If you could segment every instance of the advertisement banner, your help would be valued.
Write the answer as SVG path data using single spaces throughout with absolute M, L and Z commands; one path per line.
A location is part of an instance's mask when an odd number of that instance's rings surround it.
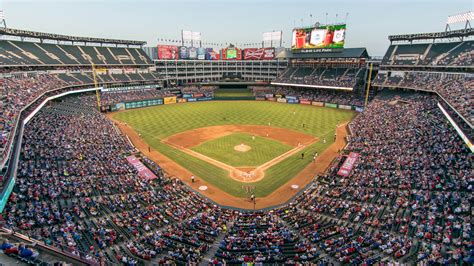
M 97 74 L 103 75 L 107 74 L 107 69 L 105 68 L 100 67 L 95 69 Z
M 205 60 L 217 60 L 219 59 L 219 55 L 218 52 L 214 51 L 213 48 L 206 48 L 205 51 Z
M 311 101 L 306 99 L 301 99 L 300 102 L 300 104 L 309 105 L 311 104 Z
M 295 96 L 285 96 L 286 99 L 291 100 L 296 100 L 299 98 Z
M 202 93 L 195 93 L 194 92 L 193 97 L 196 98 L 204 97 L 204 94 Z
M 274 59 L 275 55 L 275 49 L 273 48 L 248 48 L 243 50 L 243 59 L 246 60 L 269 60 Z
M 179 49 L 179 59 L 189 59 L 189 55 L 190 56 L 188 47 L 182 46 L 180 46 Z
M 313 101 L 312 104 L 314 106 L 318 106 L 323 107 L 324 105 L 324 103 L 323 102 L 319 102 Z
M 312 27 L 302 28 L 297 28 L 293 30 L 292 39 L 291 50 L 300 50 L 323 49 L 342 49 L 344 45 L 346 26 L 345 24 L 338 24 L 334 25 L 321 25 Z
M 136 69 L 132 68 L 124 68 L 123 71 L 123 73 L 127 74 L 136 73 Z
M 193 96 L 193 94 L 183 94 L 183 98 L 192 98 Z
M 127 161 L 138 171 L 140 177 L 147 180 L 152 180 L 157 178 L 157 176 L 142 163 L 139 159 L 132 155 L 127 157 Z
M 195 98 L 187 98 L 187 101 L 190 102 L 195 102 L 198 100 Z
M 358 112 L 363 112 L 364 110 L 364 108 L 360 107 L 355 107 L 355 111 Z
M 276 94 L 275 97 L 278 98 L 282 98 L 282 95 L 278 94 Z
M 125 103 L 125 109 L 130 109 L 146 107 L 151 106 L 162 105 L 163 103 L 163 99 L 159 98 L 160 99 L 153 99 L 140 101 L 128 102 Z M 117 106 L 118 108 L 118 105 Z
M 277 98 L 277 102 L 284 103 L 286 103 L 288 101 L 284 98 Z
M 276 98 L 270 97 L 266 99 L 268 100 L 266 101 L 276 101 Z
M 173 96 L 174 97 L 164 97 L 163 100 L 165 105 L 168 104 L 172 104 L 176 103 L 176 101 L 177 97 Z
M 178 103 L 186 103 L 187 101 L 187 99 L 185 98 L 178 98 Z
M 191 59 L 195 59 L 193 60 L 197 59 L 197 48 L 193 47 L 189 47 L 191 48 L 188 48 L 189 53 L 189 57 L 187 58 Z
M 199 60 L 203 60 L 207 58 L 205 58 L 206 54 L 206 50 L 203 48 L 199 47 L 198 49 L 197 47 L 197 59 Z
M 265 94 L 265 97 L 268 98 L 273 98 L 273 94 Z
M 123 103 L 119 103 L 115 104 L 116 105 L 111 107 L 112 111 L 125 110 L 125 104 Z
M 230 47 L 222 49 L 221 55 L 221 59 L 224 60 L 242 60 L 242 53 L 241 49 L 234 47 Z
M 339 170 L 337 174 L 340 176 L 348 177 L 358 157 L 360 156 L 359 153 L 351 152 L 350 153 Z
M 213 99 L 210 97 L 203 97 L 201 98 L 197 98 L 197 101 L 208 101 Z
M 299 103 L 299 101 L 294 99 L 288 99 L 287 102 L 289 104 L 294 104 Z
M 325 103 L 324 106 L 327 107 L 333 108 L 337 108 L 338 105 L 336 104 L 329 103 Z
M 264 101 L 267 99 L 264 97 L 256 97 L 255 99 L 259 101 Z
M 178 59 L 178 48 L 177 46 L 167 45 L 159 45 L 157 46 L 158 54 L 158 59 L 163 59 L 174 60 Z
M 338 108 L 343 109 L 350 110 L 353 108 L 351 106 L 347 105 L 339 105 Z

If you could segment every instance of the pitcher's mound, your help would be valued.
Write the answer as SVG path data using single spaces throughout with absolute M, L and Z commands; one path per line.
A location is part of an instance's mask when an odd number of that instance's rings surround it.
M 241 152 L 246 152 L 252 149 L 251 148 L 251 147 L 247 145 L 243 144 L 239 144 L 239 145 L 234 146 L 234 150 Z

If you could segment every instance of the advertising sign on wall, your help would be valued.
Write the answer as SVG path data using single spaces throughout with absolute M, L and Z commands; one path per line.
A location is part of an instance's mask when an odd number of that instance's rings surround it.
M 300 104 L 310 105 L 311 103 L 311 101 L 306 99 L 301 99 L 300 102 Z
M 189 57 L 187 58 L 191 59 L 195 59 L 193 60 L 197 59 L 197 48 L 193 47 L 189 47 L 191 48 L 188 48 L 189 53 Z
M 179 59 L 189 59 L 190 57 L 189 51 L 188 47 L 182 46 L 180 46 L 179 49 Z
M 275 49 L 273 48 L 248 48 L 243 50 L 243 59 L 246 60 L 269 60 L 274 59 L 275 55 Z
M 287 99 L 287 103 L 290 104 L 294 104 L 299 103 L 299 101 L 295 99 Z
M 206 54 L 206 50 L 203 48 L 199 47 L 198 49 L 197 47 L 197 59 L 199 60 L 203 60 L 207 58 L 205 58 Z
M 173 96 L 174 97 L 164 97 L 163 100 L 165 105 L 168 104 L 172 104 L 176 103 L 176 101 L 177 97 Z
M 206 48 L 205 51 L 205 60 L 217 60 L 219 59 L 219 55 L 218 52 L 214 51 L 213 48 Z
M 125 109 L 130 109 L 146 107 L 151 106 L 159 105 L 163 104 L 163 99 L 159 98 L 161 99 L 155 99 L 139 101 L 130 102 L 126 102 L 125 105 Z
M 241 49 L 234 47 L 230 47 L 222 49 L 221 56 L 222 56 L 222 60 L 242 60 L 242 54 Z
M 174 60 L 178 59 L 178 48 L 177 46 L 167 45 L 159 45 L 157 46 L 158 54 L 158 59 L 170 59 Z
M 346 105 L 339 105 L 338 108 L 342 109 L 351 110 L 352 108 L 352 106 Z

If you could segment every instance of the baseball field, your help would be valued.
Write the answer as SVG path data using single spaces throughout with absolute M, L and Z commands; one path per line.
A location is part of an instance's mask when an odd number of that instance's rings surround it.
M 159 161 L 165 170 L 171 165 L 184 170 L 179 173 L 173 172 L 180 178 L 189 183 L 189 175 L 194 175 L 202 184 L 219 190 L 230 197 L 241 198 L 248 198 L 248 187 L 252 189 L 258 198 L 266 197 L 294 178 L 306 168 L 313 167 L 324 158 L 318 158 L 314 162 L 314 154 L 323 155 L 325 150 L 333 144 L 337 127 L 350 121 L 356 115 L 353 111 L 304 105 L 254 101 L 212 101 L 204 102 L 166 105 L 118 112 L 111 115 L 112 119 L 120 124 L 123 131 L 132 138 L 132 142 L 138 138 L 167 161 Z M 124 131 L 124 126 L 131 129 Z M 141 150 L 148 150 L 141 145 Z

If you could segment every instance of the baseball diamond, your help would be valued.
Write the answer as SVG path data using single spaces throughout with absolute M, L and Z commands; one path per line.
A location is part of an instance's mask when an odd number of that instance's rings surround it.
M 287 105 L 278 103 L 245 101 L 225 102 L 214 101 L 197 103 L 168 105 L 120 112 L 113 115 L 113 119 L 131 126 L 153 149 L 172 160 L 196 176 L 226 193 L 236 197 L 245 197 L 246 193 L 242 188 L 242 183 L 250 182 L 257 187 L 256 197 L 266 197 L 293 178 L 312 162 L 312 155 L 316 152 L 320 154 L 334 142 L 333 138 L 337 125 L 349 122 L 355 116 L 353 111 L 298 105 Z M 253 149 L 245 154 L 233 152 L 234 146 L 245 141 Z M 301 159 L 300 153 L 307 153 L 308 157 Z M 178 177 L 187 180 L 188 174 Z M 319 142 L 322 138 L 327 139 L 326 143 Z
M 474 187 L 474 40 L 472 0 L 440 1 L 300 1 L 205 1 L 93 0 L 85 1 L 9 0 L 0 6 L 0 265 L 154 266 L 159 265 L 195 266 L 352 265 L 474 265 L 473 219 Z M 29 25 L 43 32 L 15 28 Z M 428 32 L 406 33 L 425 28 Z M 127 36 L 143 40 L 121 39 Z

